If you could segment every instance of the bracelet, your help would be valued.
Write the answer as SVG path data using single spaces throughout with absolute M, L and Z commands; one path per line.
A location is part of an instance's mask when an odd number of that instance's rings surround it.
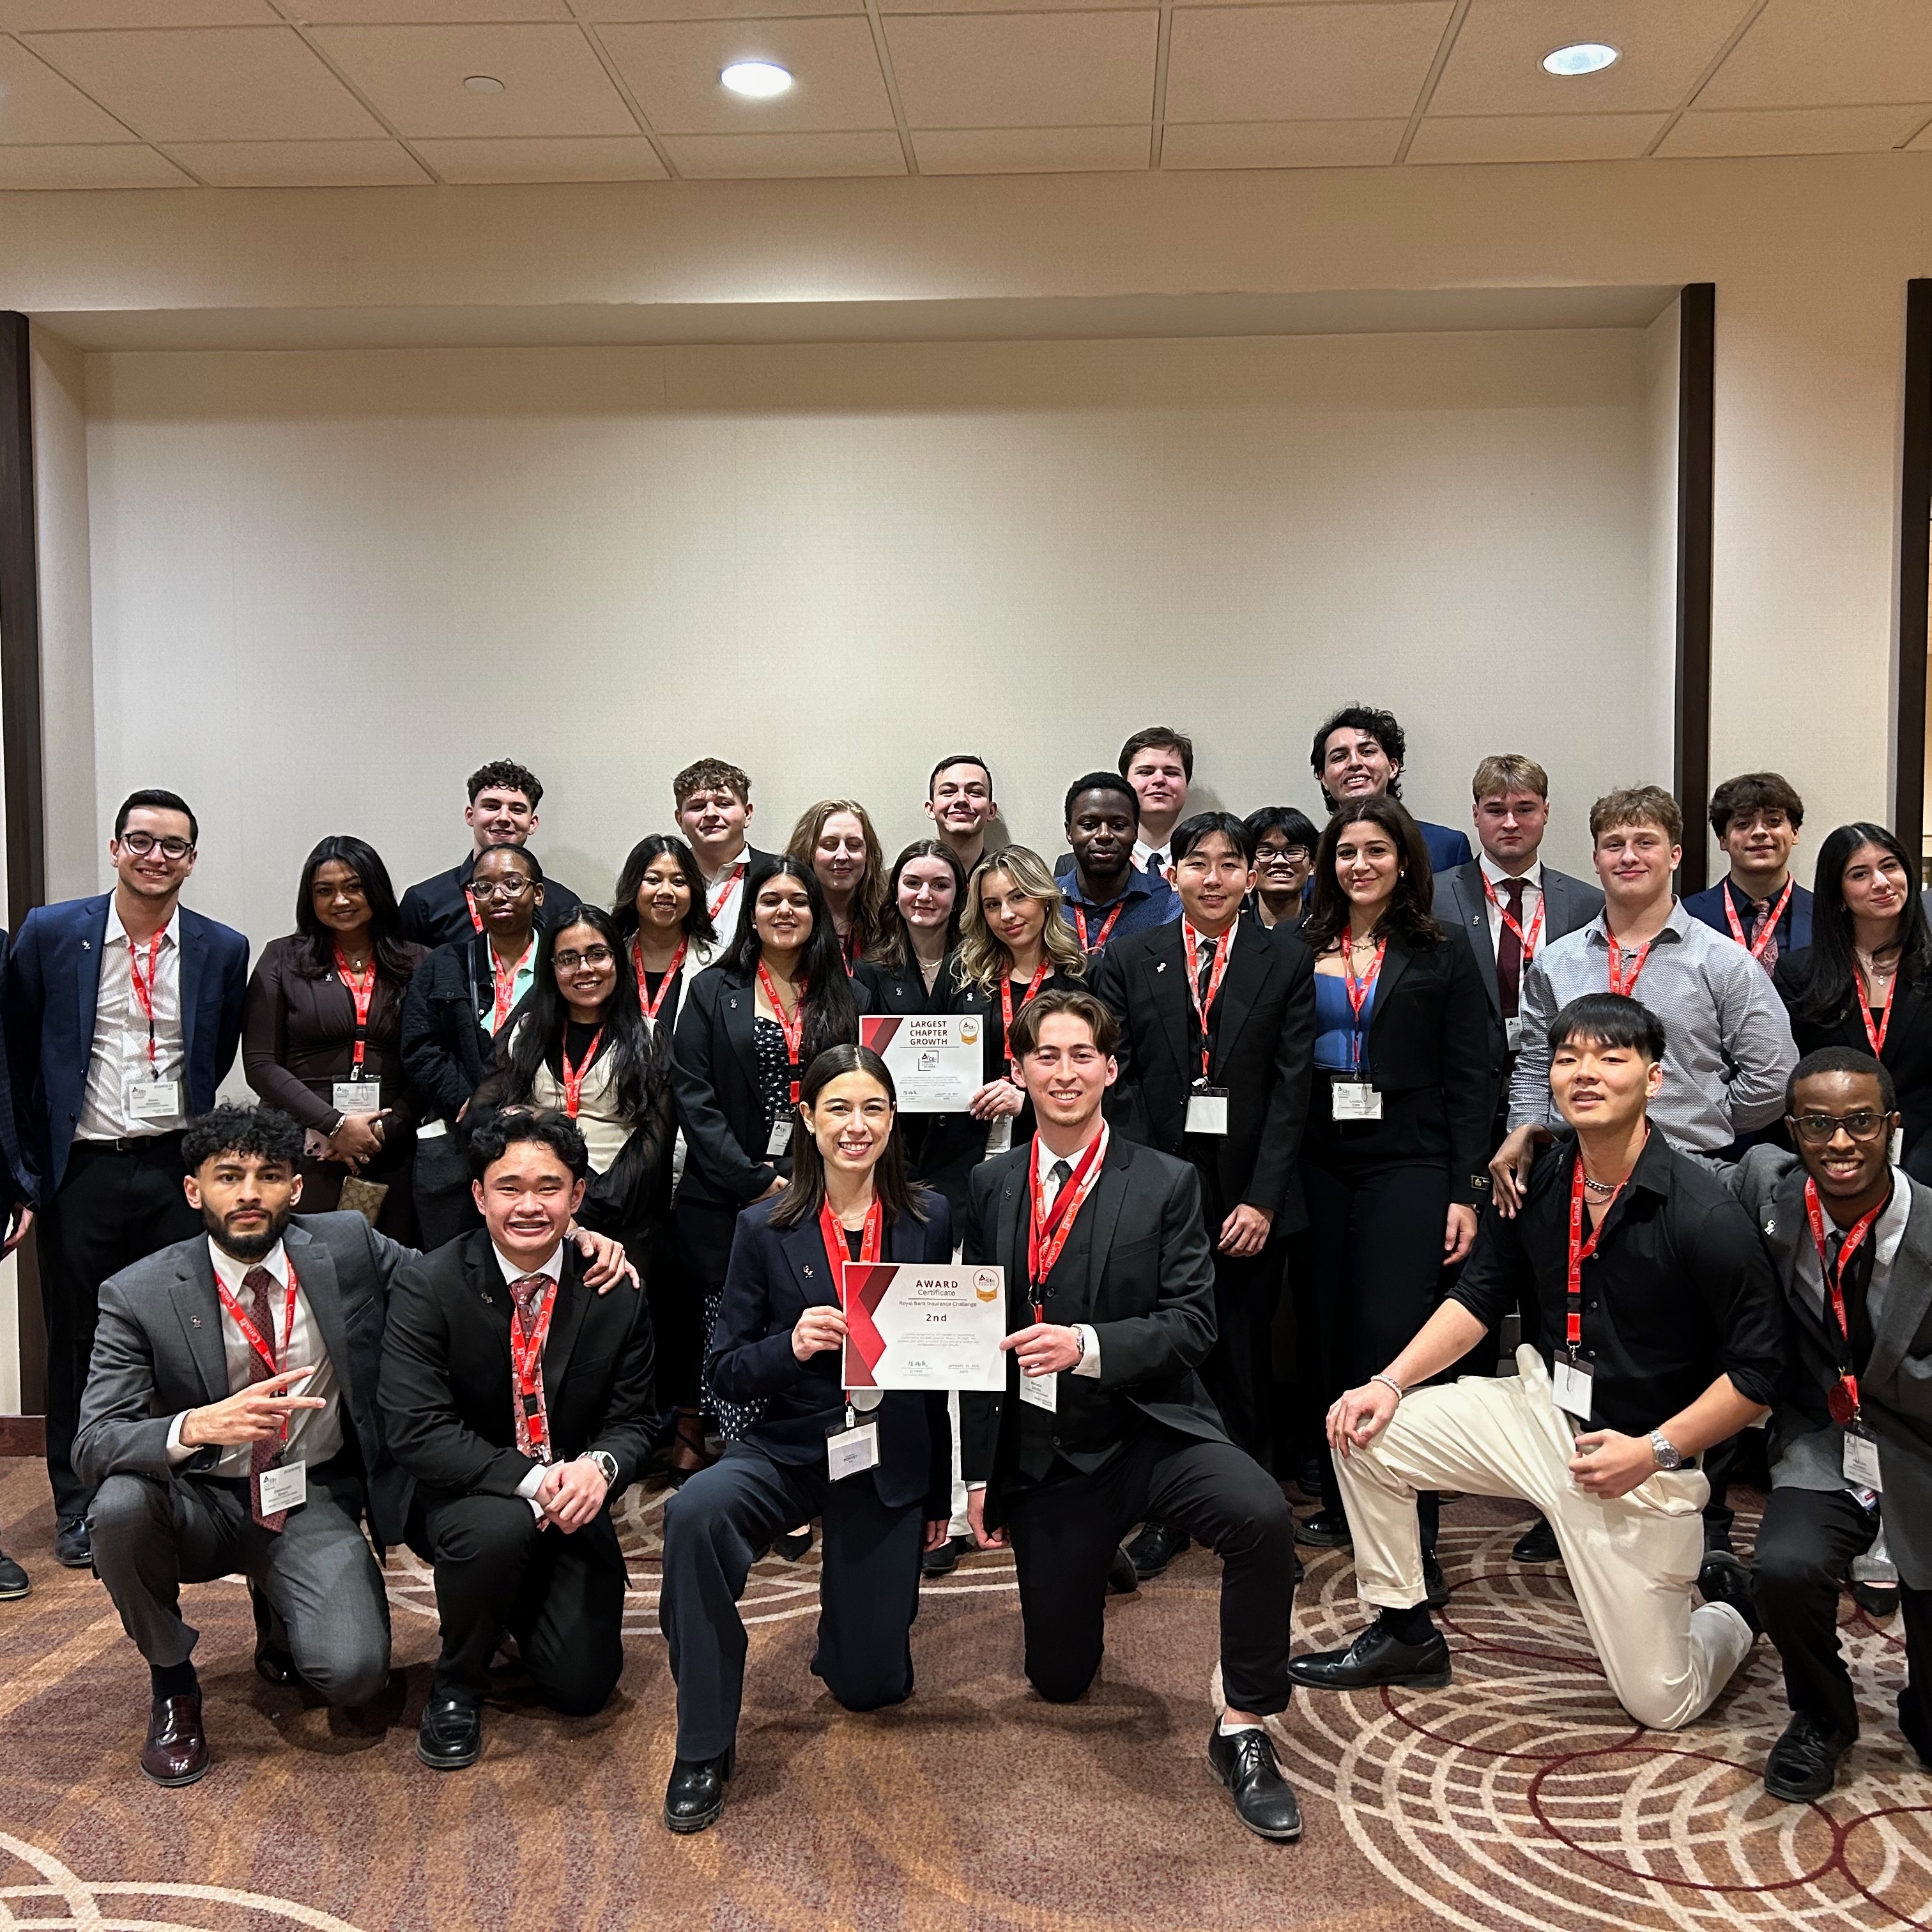
M 1382 1383 L 1394 1392 L 1399 1403 L 1406 1393 L 1401 1385 L 1389 1376 L 1384 1373 L 1378 1372 L 1372 1375 L 1368 1378 L 1370 1382 Z

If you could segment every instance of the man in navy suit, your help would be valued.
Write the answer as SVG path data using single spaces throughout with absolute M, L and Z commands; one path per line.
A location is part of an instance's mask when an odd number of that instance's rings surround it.
M 1337 711 L 1316 731 L 1311 747 L 1311 766 L 1329 811 L 1376 794 L 1400 800 L 1400 776 L 1406 757 L 1406 734 L 1391 712 L 1352 704 Z M 1466 835 L 1441 825 L 1418 819 L 1433 871 L 1438 873 L 1468 862 L 1473 857 Z
M 0 1256 L 11 1252 L 26 1233 L 33 1218 L 14 1120 L 10 1087 L 3 1034 L 0 1034 L 0 1159 L 4 1159 L 4 1172 L 0 1172 L 0 1188 L 5 1188 L 4 1204 L 8 1208 L 7 1233 L 0 1244 Z M 16 1562 L 0 1552 L 0 1601 L 14 1600 L 28 1594 L 32 1586 L 26 1571 Z M 8 940 L 6 929 L 0 927 L 0 989 L 4 989 Z
M 92 1556 L 85 1519 L 92 1492 L 76 1472 L 70 1454 L 94 1336 L 100 1282 L 165 1246 L 196 1235 L 200 1218 L 185 1199 L 181 1144 L 188 1117 L 210 1112 L 239 1044 L 250 948 L 244 935 L 179 906 L 179 895 L 195 864 L 199 825 L 185 801 L 169 790 L 142 790 L 122 804 L 108 850 L 118 880 L 112 892 L 33 910 L 20 928 L 2 1000 L 27 1205 L 40 1213 L 40 1264 L 47 1329 L 46 1454 L 56 1512 L 56 1557 L 68 1568 L 90 1568 Z
M 1802 799 L 1786 779 L 1777 772 L 1759 772 L 1736 776 L 1718 785 L 1710 802 L 1708 823 L 1730 861 L 1728 875 L 1714 886 L 1684 899 L 1687 914 L 1746 946 L 1768 974 L 1781 953 L 1810 945 L 1813 896 L 1791 877 L 1790 862 L 1804 817 Z

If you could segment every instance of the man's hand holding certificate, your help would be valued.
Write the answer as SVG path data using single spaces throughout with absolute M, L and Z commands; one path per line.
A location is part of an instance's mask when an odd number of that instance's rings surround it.
M 907 1114 L 967 1112 L 974 1094 L 985 1084 L 983 1015 L 964 1014 L 908 1016 L 868 1015 L 860 1018 L 860 1045 L 880 1053 L 892 1077 L 899 1112 Z
M 848 1262 L 843 1270 L 845 1329 L 843 1382 L 846 1388 L 1001 1391 L 1006 1388 L 1004 1272 L 1000 1268 Z

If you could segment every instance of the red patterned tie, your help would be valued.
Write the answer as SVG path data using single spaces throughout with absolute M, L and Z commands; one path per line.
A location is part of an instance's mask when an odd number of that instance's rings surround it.
M 1763 950 L 1758 957 L 1763 969 L 1768 974 L 1774 971 L 1780 956 L 1774 926 L 1771 927 L 1770 937 L 1764 937 L 1772 919 L 1774 902 L 1768 898 L 1750 902 L 1754 916 L 1750 942 L 1754 947 L 1761 938 L 1764 938 Z
M 280 1465 L 285 1446 L 278 1437 L 253 1442 L 250 1451 L 250 1512 L 256 1522 L 272 1532 L 281 1532 L 288 1512 L 285 1510 L 265 1514 L 260 1506 L 260 1478 L 263 1472 Z M 268 1270 L 256 1266 L 245 1274 L 242 1286 L 253 1300 L 250 1312 L 256 1328 L 278 1360 L 282 1352 L 276 1336 L 271 1293 L 277 1286 Z M 269 1379 L 272 1371 L 254 1348 L 248 1349 L 250 1385 Z
M 541 1432 L 532 1432 L 513 1361 L 512 1402 L 518 1446 L 520 1452 L 548 1464 L 551 1460 L 544 1388 L 539 1370 L 533 1391 L 542 1423 Z M 514 1278 L 507 1283 L 525 1337 L 536 1334 L 540 1304 L 545 1291 L 553 1286 L 551 1278 L 540 1273 Z M 541 1432 L 541 1447 L 536 1438 Z

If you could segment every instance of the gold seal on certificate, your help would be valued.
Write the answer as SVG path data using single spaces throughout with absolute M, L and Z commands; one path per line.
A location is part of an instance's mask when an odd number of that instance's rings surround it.
M 923 1016 L 862 1016 L 860 1018 L 860 1044 L 880 1054 L 892 1077 L 898 1111 L 908 1114 L 965 1112 L 974 1092 L 984 1084 L 983 1042 L 984 1016 L 974 1014 Z
M 999 1268 L 848 1262 L 843 1269 L 846 1333 L 842 1377 L 846 1389 L 1000 1391 L 1006 1387 L 1006 1359 L 998 1346 L 1006 1334 L 1004 1270 Z

